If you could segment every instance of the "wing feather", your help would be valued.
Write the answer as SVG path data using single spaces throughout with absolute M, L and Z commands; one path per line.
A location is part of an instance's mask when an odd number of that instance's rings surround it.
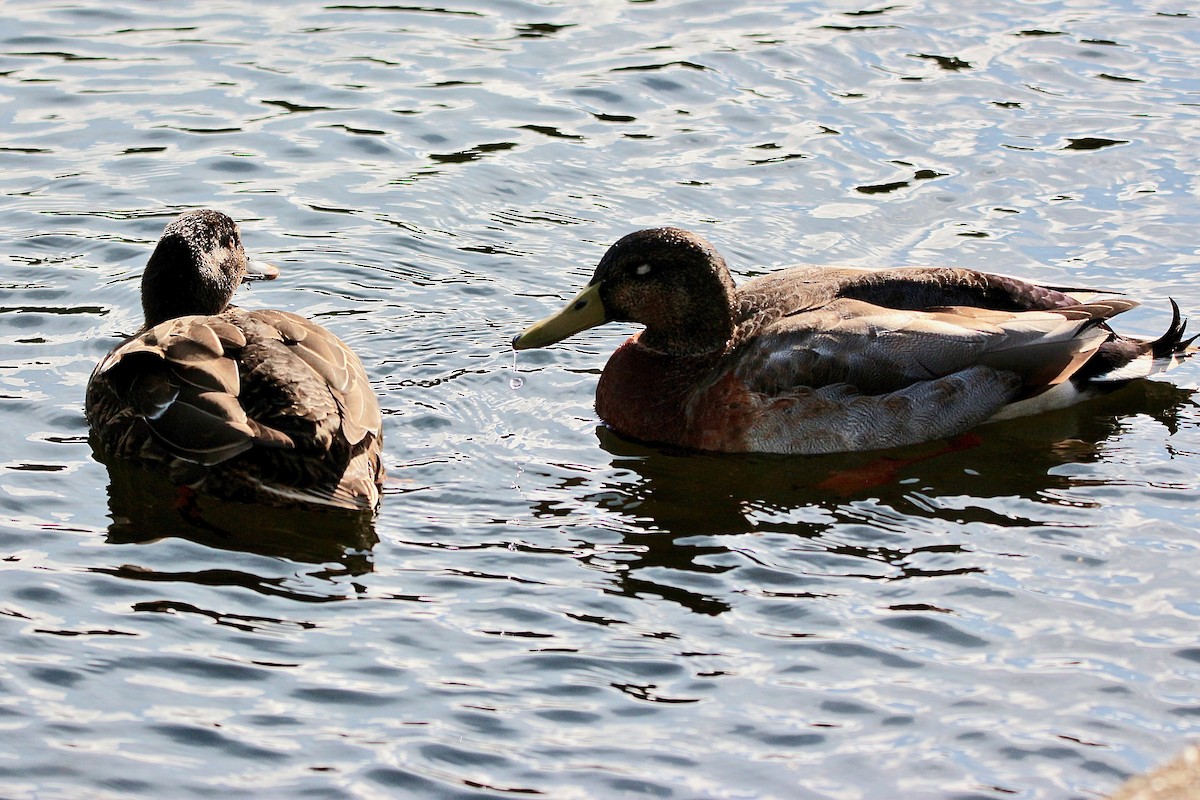
M 1065 380 L 1112 335 L 1102 321 L 1133 306 L 1129 300 L 1108 301 L 1043 311 L 1004 311 L 971 307 L 939 306 L 926 311 L 885 308 L 857 300 L 837 299 L 816 310 L 791 315 L 775 321 L 747 343 L 734 355 L 736 373 L 754 390 L 771 394 L 802 386 L 817 387 L 845 382 L 870 395 L 900 390 L 916 382 L 946 376 L 977 364 L 1017 373 L 1030 390 Z

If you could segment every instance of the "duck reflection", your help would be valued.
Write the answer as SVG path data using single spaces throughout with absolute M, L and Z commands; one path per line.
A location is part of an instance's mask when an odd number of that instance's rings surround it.
M 1070 487 L 1071 477 L 1054 473 L 1055 466 L 1096 461 L 1103 456 L 1103 443 L 1118 433 L 1126 417 L 1139 413 L 1152 417 L 1173 433 L 1178 428 L 1182 409 L 1195 404 L 1192 392 L 1166 383 L 1143 381 L 1089 404 L 1042 415 L 1034 420 L 1020 419 L 983 426 L 963 436 L 892 450 L 805 457 L 758 455 L 689 454 L 656 449 L 625 440 L 603 427 L 597 429 L 600 445 L 613 456 L 612 466 L 635 473 L 639 480 L 614 488 L 626 501 L 605 500 L 606 505 L 642 527 L 684 535 L 744 531 L 753 526 L 751 515 L 774 510 L 792 512 L 804 506 L 832 506 L 864 498 L 891 505 L 906 501 L 914 491 L 940 495 L 967 495 L 977 497 L 1018 497 L 1056 504 L 1067 503 L 1056 492 Z M 810 525 L 817 533 L 830 522 L 828 515 L 814 514 L 811 519 L 798 521 L 800 531 Z M 1029 523 L 1003 515 L 987 521 L 1010 525 Z
M 876 525 L 898 533 L 912 530 L 926 519 L 952 523 L 981 522 L 1005 527 L 1049 525 L 1048 521 L 1023 518 L 1015 509 L 1028 509 L 1028 503 L 969 502 L 997 498 L 1018 498 L 1043 505 L 1069 507 L 1088 502 L 1067 492 L 1075 479 L 1056 470 L 1059 466 L 1097 461 L 1131 415 L 1146 414 L 1174 433 L 1185 408 L 1196 405 L 1192 392 L 1166 383 L 1140 381 L 1097 401 L 1044 415 L 983 426 L 961 437 L 892 450 L 809 457 L 691 453 L 654 448 L 623 439 L 601 425 L 596 435 L 622 477 L 581 498 L 621 517 L 629 559 L 616 571 L 620 594 L 654 593 L 706 614 L 719 614 L 729 607 L 717 598 L 640 578 L 650 566 L 710 575 L 734 568 L 713 557 L 726 549 L 711 543 L 680 543 L 680 539 L 762 530 L 816 539 L 840 524 Z M 924 547 L 846 545 L 824 536 L 821 551 L 887 565 L 888 580 L 929 575 L 927 552 L 965 552 L 967 548 L 941 542 Z M 544 505 L 534 511 L 547 515 L 562 514 L 562 508 Z M 978 572 L 971 563 L 937 573 Z M 968 498 L 966 503 L 941 504 L 929 498 Z
M 226 502 L 180 490 L 164 478 L 120 462 L 105 463 L 110 477 L 108 491 L 111 522 L 106 540 L 113 544 L 146 543 L 169 537 L 183 538 L 208 547 L 239 551 L 315 564 L 338 563 L 342 574 L 358 575 L 372 571 L 371 550 L 379 540 L 373 527 L 373 514 L 305 509 L 267 508 L 254 505 Z

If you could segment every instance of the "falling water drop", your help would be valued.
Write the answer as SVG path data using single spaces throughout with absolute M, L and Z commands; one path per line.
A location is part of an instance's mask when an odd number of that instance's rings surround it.
M 523 386 L 524 380 L 518 373 L 517 366 L 517 352 L 514 348 L 513 353 L 513 359 L 511 367 L 512 375 L 510 379 L 510 388 L 514 390 L 520 389 Z

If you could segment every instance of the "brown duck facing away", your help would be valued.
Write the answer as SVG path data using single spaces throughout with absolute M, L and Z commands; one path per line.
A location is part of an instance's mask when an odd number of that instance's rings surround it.
M 147 264 L 141 284 L 145 326 L 110 352 L 96 367 L 88 382 L 85 406 L 93 444 L 101 460 L 118 459 L 168 477 L 174 484 L 220 499 L 269 505 L 371 510 L 378 505 L 383 477 L 381 411 L 360 360 L 342 341 L 321 326 L 294 314 L 275 310 L 246 311 L 229 304 L 240 282 L 251 277 L 275 278 L 278 269 L 248 261 L 237 225 L 227 215 L 210 209 L 186 212 L 167 225 Z
M 1107 798 L 1107 800 L 1200 800 L 1200 744 L 1192 743 L 1172 760 L 1146 773 L 1129 779 L 1118 791 Z
M 758 277 L 736 288 L 721 255 L 700 236 L 673 227 L 638 231 L 617 241 L 602 258 L 590 282 L 562 311 L 528 328 L 512 341 L 517 350 L 550 345 L 580 331 L 611 321 L 636 322 L 646 326 L 617 349 L 604 368 L 596 392 L 596 412 L 616 432 L 635 439 L 711 451 L 820 453 L 888 448 L 956 435 L 984 422 L 1065 407 L 1167 368 L 1194 352 L 1173 300 L 1173 323 L 1159 339 L 1145 340 L 1117 335 L 1106 321 L 1138 304 L 1125 298 L 1097 299 L 1095 291 L 1050 288 L 1016 279 L 959 268 L 860 269 L 801 266 Z

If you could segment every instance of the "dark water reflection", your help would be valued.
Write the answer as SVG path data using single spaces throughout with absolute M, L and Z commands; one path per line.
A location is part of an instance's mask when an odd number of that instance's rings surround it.
M 958 496 L 981 498 L 1017 497 L 1052 504 L 1075 505 L 1054 491 L 1069 488 L 1075 481 L 1056 472 L 1056 467 L 1102 459 L 1106 442 L 1121 431 L 1125 418 L 1143 413 L 1173 433 L 1179 430 L 1182 413 L 1197 408 L 1193 392 L 1166 383 L 1142 381 L 1088 405 L 1039 416 L 1036 420 L 1022 419 L 985 426 L 963 436 L 895 450 L 798 458 L 766 455 L 736 456 L 689 453 L 672 454 L 625 440 L 601 425 L 596 430 L 601 446 L 614 456 L 613 469 L 632 472 L 638 480 L 613 485 L 614 494 L 597 499 L 604 507 L 624 514 L 632 524 L 652 530 L 704 533 L 741 532 L 752 526 L 755 514 L 793 511 L 805 505 L 833 509 L 867 497 L 883 505 L 904 506 L 903 514 L 931 515 L 947 522 L 972 521 L 956 511 L 940 518 L 935 507 L 916 501 L 919 497 Z M 999 524 L 1027 525 L 1034 522 L 990 513 L 978 520 Z M 818 534 L 828 524 L 798 520 L 796 533 Z
M 848 576 L 894 580 L 986 571 L 987 559 L 976 559 L 966 534 L 961 543 L 896 548 L 883 545 L 848 545 L 837 541 L 836 531 L 849 525 L 901 532 L 949 526 L 964 530 L 973 523 L 1016 528 L 1064 525 L 1063 517 L 1052 510 L 1101 505 L 1070 496 L 1074 479 L 1055 468 L 1102 459 L 1106 442 L 1119 433 L 1126 417 L 1142 413 L 1176 433 L 1182 412 L 1196 409 L 1193 393 L 1165 383 L 1143 382 L 1082 408 L 1071 408 L 1037 418 L 998 423 L 957 438 L 889 451 L 807 457 L 722 455 L 668 451 L 628 441 L 601 426 L 595 430 L 602 447 L 611 454 L 615 480 L 579 498 L 621 518 L 626 556 L 613 566 L 617 592 L 633 597 L 650 592 L 700 613 L 719 614 L 731 607 L 717 598 L 639 577 L 642 572 L 659 568 L 703 574 L 724 572 L 733 568 L 711 558 L 727 551 L 719 545 L 721 534 L 740 534 L 760 528 L 809 541 L 805 548 L 844 557 Z M 1011 505 L 988 500 L 1019 498 L 1050 507 L 1051 514 L 1021 515 Z M 543 500 L 531 509 L 537 517 L 550 518 L 570 514 L 570 507 Z M 938 569 L 930 569 L 922 559 L 928 552 L 941 554 Z M 854 558 L 887 566 L 882 574 L 874 565 L 856 572 Z M 573 495 L 566 482 L 559 487 Z
M 279 509 L 264 510 L 258 507 L 181 493 L 166 480 L 142 470 L 118 463 L 106 464 L 108 472 L 109 512 L 112 520 L 106 540 L 114 544 L 131 544 L 152 542 L 165 537 L 181 537 L 208 547 L 249 552 L 311 563 L 340 562 L 348 575 L 362 574 L 371 570 L 370 550 L 378 542 L 372 515 L 305 510 Z
M 698 230 L 722 250 L 739 280 L 799 260 L 856 265 L 959 264 L 1067 285 L 1113 286 L 1145 303 L 1121 318 L 1122 331 L 1156 336 L 1168 322 L 1167 296 L 1198 316 L 1194 147 L 1196 15 L 1185 8 L 1121 0 L 909 6 L 683 1 L 558 3 L 474 0 L 436 6 L 265 1 L 205 7 L 117 3 L 7 5 L 0 33 L 0 719 L 0 795 L 7 797 L 479 797 L 1096 798 L 1200 732 L 1195 576 L 1200 567 L 1200 425 L 1194 365 L 1088 406 L 900 451 L 814 458 L 720 457 L 648 449 L 600 430 L 591 405 L 598 370 L 628 330 L 598 330 L 514 361 L 509 339 L 584 282 L 607 245 L 633 228 L 669 223 Z M 138 275 L 165 222 L 186 207 L 219 206 L 240 221 L 248 250 L 281 266 L 281 279 L 240 293 L 242 306 L 284 308 L 316 318 L 359 351 L 383 403 L 389 484 L 377 519 L 280 514 L 204 502 L 178 507 L 173 490 L 93 460 L 82 411 L 83 387 L 96 360 L 139 323 Z

